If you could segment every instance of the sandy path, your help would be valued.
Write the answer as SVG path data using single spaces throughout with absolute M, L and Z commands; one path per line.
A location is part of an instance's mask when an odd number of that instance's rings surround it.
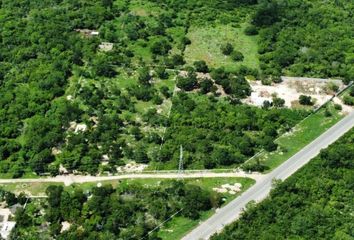
M 124 174 L 113 176 L 91 176 L 69 175 L 43 178 L 33 179 L 0 179 L 0 184 L 11 183 L 51 183 L 49 182 L 58 183 L 63 183 L 68 186 L 74 183 L 96 182 L 113 180 L 130 179 L 158 178 L 169 179 L 192 178 L 205 178 L 228 177 L 245 177 L 253 179 L 258 181 L 264 177 L 264 174 L 254 173 L 249 174 L 241 171 L 239 172 L 228 172 L 216 173 L 204 171 L 198 172 L 192 171 L 194 172 L 174 173 L 159 173 L 158 171 L 155 173 L 140 173 Z

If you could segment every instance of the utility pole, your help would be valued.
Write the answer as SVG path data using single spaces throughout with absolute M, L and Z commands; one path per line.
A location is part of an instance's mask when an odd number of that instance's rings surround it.
M 179 168 L 178 173 L 181 174 L 183 173 L 183 148 L 181 144 L 180 147 L 180 155 L 179 164 Z

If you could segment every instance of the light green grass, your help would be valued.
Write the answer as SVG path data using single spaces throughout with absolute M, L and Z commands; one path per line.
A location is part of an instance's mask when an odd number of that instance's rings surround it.
M 138 0 L 132 0 L 134 1 L 130 1 L 129 9 L 133 15 L 145 17 L 151 15 L 157 15 L 161 12 L 161 8 L 157 6 L 157 5 L 153 3 L 148 1 Z
M 255 68 L 259 68 L 259 63 L 257 49 L 257 36 L 246 36 L 243 31 L 247 24 L 243 23 L 240 28 L 236 28 L 229 25 L 218 25 L 215 27 L 192 27 L 187 35 L 192 40 L 192 44 L 188 46 L 185 51 L 185 57 L 188 64 L 192 64 L 195 60 L 205 60 L 210 67 L 224 67 L 228 70 L 236 70 L 240 65 L 244 65 L 248 67 Z M 228 56 L 223 55 L 220 49 L 222 45 L 229 42 L 234 46 L 234 49 L 242 52 L 245 58 L 243 62 L 235 62 Z
M 40 182 L 42 183 L 14 183 L 4 184 L 0 184 L 0 188 L 5 189 L 3 190 L 14 192 L 12 193 L 17 193 L 24 192 L 33 196 L 40 196 L 45 195 L 45 189 L 51 185 L 60 185 L 64 186 L 64 184 L 58 183 L 44 183 Z
M 132 75 L 133 76 L 129 76 L 125 73 L 122 73 L 115 77 L 115 82 L 116 86 L 120 88 L 121 89 L 125 89 L 129 87 L 138 83 L 137 77 Z
M 291 133 L 285 134 L 277 139 L 276 142 L 279 146 L 278 150 L 270 153 L 265 151 L 250 161 L 254 162 L 258 160 L 269 168 L 267 171 L 270 171 L 275 168 L 288 159 L 314 140 L 331 127 L 341 119 L 344 117 L 333 109 L 332 103 L 328 106 L 333 115 L 331 117 L 327 117 L 324 115 L 325 109 L 321 109 L 320 111 L 316 113 L 311 115 L 298 124 Z

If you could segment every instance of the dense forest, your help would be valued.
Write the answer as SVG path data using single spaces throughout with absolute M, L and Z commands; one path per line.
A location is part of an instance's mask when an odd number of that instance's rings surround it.
M 94 174 L 104 171 L 115 172 L 117 166 L 133 161 L 146 164 L 152 162 L 172 164 L 158 164 L 163 168 L 176 168 L 176 147 L 186 144 L 187 167 L 201 167 L 209 168 L 240 163 L 259 148 L 275 149 L 274 138 L 300 120 L 307 113 L 282 109 L 282 100 L 278 99 L 276 106 L 267 106 L 261 109 L 242 105 L 240 100 L 252 94 L 246 76 L 256 79 L 270 77 L 274 81 L 279 81 L 279 74 L 330 77 L 342 77 L 348 80 L 353 74 L 353 43 L 350 39 L 353 3 L 349 1 L 305 1 L 289 0 L 284 2 L 247 0 L 229 1 L 214 0 L 172 1 L 151 0 L 147 1 L 80 0 L 70 1 L 0 0 L 0 174 L 10 177 L 20 177 L 26 174 L 58 174 L 61 166 L 70 171 Z M 216 68 L 209 67 L 203 59 L 187 64 L 184 54 L 186 47 L 192 44 L 188 34 L 191 27 L 220 26 L 229 26 L 233 29 L 240 29 L 242 23 L 247 23 L 245 35 L 258 35 L 260 69 L 243 65 L 242 47 L 229 43 L 217 47 L 217 52 L 237 66 L 234 71 L 225 70 L 221 64 Z M 220 113 L 224 123 L 210 115 Z M 199 108 L 197 99 L 202 99 L 205 109 Z M 353 102 L 351 98 L 347 96 L 347 103 Z M 197 77 L 202 73 L 209 78 Z M 194 117 L 188 120 L 189 111 Z M 107 165 L 101 165 L 103 160 L 108 161 Z M 269 122 L 276 123 L 270 128 Z M 213 159 L 204 157 L 211 154 Z M 177 86 L 179 93 L 174 95 Z
M 66 190 L 61 186 L 50 185 L 46 191 L 48 198 L 40 204 L 31 204 L 24 210 L 17 210 L 15 218 L 17 222 L 16 227 L 12 232 L 10 238 L 14 240 L 21 239 L 33 240 L 38 239 L 60 239 L 64 240 L 95 239 L 105 240 L 110 239 L 147 239 L 156 240 L 160 239 L 157 235 L 159 225 L 174 214 L 192 219 L 198 219 L 201 212 L 220 206 L 222 202 L 221 195 L 215 192 L 208 191 L 192 184 L 187 184 L 182 181 L 162 181 L 159 186 L 147 188 L 139 184 L 120 185 L 115 189 L 110 185 L 105 185 L 93 188 L 88 192 L 78 188 L 72 191 Z M 69 229 L 61 232 L 63 222 L 69 222 L 71 225 Z M 40 231 L 40 238 L 37 237 Z
M 162 148 L 158 159 L 165 165 L 178 166 L 179 152 L 179 146 L 182 145 L 184 150 L 184 164 L 187 168 L 190 164 L 195 168 L 211 168 L 225 166 L 236 165 L 242 163 L 257 151 L 263 148 L 270 152 L 276 150 L 277 146 L 274 140 L 279 134 L 287 131 L 306 115 L 306 111 L 297 111 L 279 108 L 263 109 L 237 104 L 231 104 L 226 101 L 219 101 L 213 97 L 198 97 L 194 95 L 189 95 L 185 93 L 179 93 L 173 100 L 174 107 L 170 117 L 170 125 L 167 130 Z
M 354 235 L 353 229 L 354 215 L 353 217 L 354 206 L 353 202 L 354 196 L 353 184 L 354 180 L 354 130 L 351 131 L 326 149 L 322 150 L 320 154 L 308 164 L 292 176 L 283 182 L 277 183 L 268 198 L 258 204 L 250 204 L 242 215 L 240 220 L 230 225 L 220 234 L 213 237 L 212 240 L 255 239 L 352 239 Z
M 259 49 L 262 73 L 266 75 L 278 75 L 283 74 L 297 76 L 305 76 L 342 78 L 349 82 L 354 79 L 354 43 L 353 39 L 354 25 L 353 27 L 354 18 L 353 14 L 354 8 L 354 1 L 338 0 L 325 1 L 319 0 L 310 1 L 298 0 L 288 0 L 286 1 L 261 1 L 256 12 L 253 17 L 252 21 L 254 28 L 259 29 Z

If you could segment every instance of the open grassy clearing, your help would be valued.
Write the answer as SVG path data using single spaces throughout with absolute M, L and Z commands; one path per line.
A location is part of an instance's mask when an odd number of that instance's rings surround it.
M 0 184 L 0 188 L 5 189 L 3 190 L 9 191 L 15 193 L 19 193 L 23 192 L 30 195 L 35 196 L 41 196 L 45 195 L 45 189 L 51 185 L 60 185 L 64 186 L 64 184 L 58 183 L 47 183 L 39 182 L 37 183 L 16 183 Z
M 212 191 L 214 187 L 219 187 L 223 184 L 227 184 L 241 183 L 242 185 L 241 191 L 243 191 L 250 187 L 254 182 L 254 180 L 247 178 L 198 178 L 194 179 L 179 179 L 189 184 L 197 185 L 207 190 Z M 27 182 L 29 183 L 12 183 L 0 184 L 0 187 L 5 190 L 10 191 L 16 193 L 24 192 L 34 196 L 45 195 L 45 191 L 48 186 L 53 185 L 65 185 L 61 183 L 49 182 L 41 182 L 33 183 Z M 162 181 L 172 181 L 168 179 L 161 179 L 157 178 L 155 179 L 135 179 L 115 180 L 101 181 L 100 184 L 111 184 L 115 188 L 119 186 L 140 185 L 147 187 L 155 187 L 159 185 Z M 98 182 L 91 183 L 75 184 L 65 187 L 67 189 L 72 190 L 76 188 L 80 188 L 84 190 L 84 191 L 88 191 L 94 187 L 97 186 Z M 230 202 L 236 195 L 232 195 L 224 192 L 223 197 L 225 198 L 225 202 Z
M 192 27 L 187 35 L 191 40 L 192 44 L 188 46 L 185 51 L 185 57 L 188 64 L 192 64 L 195 60 L 204 60 L 211 67 L 224 67 L 228 70 L 236 70 L 241 64 L 251 68 L 258 68 L 259 63 L 257 49 L 257 36 L 247 36 L 244 34 L 244 30 L 248 23 L 244 23 L 238 28 L 228 25 L 218 25 L 214 27 L 210 26 L 202 27 Z M 220 49 L 222 45 L 228 42 L 232 44 L 235 50 L 242 52 L 245 58 L 242 62 L 235 62 L 228 56 L 223 55 Z
M 326 117 L 325 114 L 325 109 L 322 109 L 316 113 L 312 114 L 301 122 L 294 128 L 292 132 L 284 134 L 275 141 L 279 146 L 278 150 L 271 153 L 264 151 L 254 158 L 247 162 L 247 164 L 255 163 L 258 161 L 263 164 L 268 168 L 267 171 L 270 171 L 288 159 L 331 127 L 336 123 L 344 117 L 334 109 L 331 102 L 328 106 L 329 111 L 332 113 L 332 116 Z
M 130 2 L 129 8 L 131 12 L 133 15 L 142 16 L 156 15 L 160 13 L 161 11 L 161 9 L 153 3 L 148 1 L 136 0 L 134 0 Z

